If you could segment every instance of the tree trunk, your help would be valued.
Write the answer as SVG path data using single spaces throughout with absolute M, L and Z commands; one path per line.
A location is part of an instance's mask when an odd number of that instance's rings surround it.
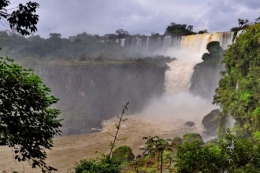
M 158 155 L 157 158 L 158 156 L 157 162 L 158 160 L 157 170 L 160 170 L 160 157 L 161 159 L 160 155 L 160 151 L 158 151 Z
M 160 173 L 162 173 L 163 169 L 163 150 L 161 153 L 161 162 L 160 169 Z

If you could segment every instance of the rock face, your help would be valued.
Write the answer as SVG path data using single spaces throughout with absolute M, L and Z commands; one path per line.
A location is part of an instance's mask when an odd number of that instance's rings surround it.
M 155 65 L 154 63 L 135 63 L 124 62 L 116 63 L 106 62 L 87 64 L 74 64 L 67 62 L 66 63 L 34 65 L 34 70 L 41 78 L 45 84 L 50 87 L 54 96 L 59 98 L 59 102 L 54 106 L 61 110 L 61 115 L 63 127 L 62 126 L 63 135 L 71 135 L 77 133 L 92 133 L 91 128 L 102 128 L 101 121 L 109 119 L 121 113 L 123 106 L 126 102 L 130 102 L 128 109 L 127 114 L 133 114 L 136 112 L 141 110 L 147 103 L 151 97 L 163 95 L 164 87 L 164 74 L 167 67 Z
M 191 83 L 190 91 L 192 94 L 200 96 L 204 98 L 212 100 L 213 95 L 215 94 L 215 90 L 218 86 L 218 81 L 219 81 L 221 77 L 220 73 L 223 69 L 223 64 L 222 66 L 221 62 L 223 58 L 224 52 L 220 45 L 220 43 L 216 41 L 211 42 L 207 44 L 207 49 L 209 53 L 204 53 L 202 57 L 203 61 L 195 66 L 194 68 L 194 72 L 192 76 Z
M 219 81 L 221 77 L 220 72 L 221 72 L 223 67 L 222 66 L 221 64 L 217 64 L 210 62 L 204 62 L 197 64 L 194 68 L 194 72 L 191 79 L 191 84 L 190 91 L 193 95 L 197 95 L 202 97 L 206 99 L 210 99 L 211 100 L 215 92 L 215 90 L 218 86 L 218 81 Z
M 217 135 L 216 131 L 217 132 L 218 125 L 219 123 L 217 119 L 216 120 L 218 113 L 219 115 L 220 111 L 219 109 L 214 109 L 216 110 L 213 110 L 203 118 L 202 123 L 205 129 L 206 129 L 205 133 L 208 135 L 212 135 L 213 136 Z

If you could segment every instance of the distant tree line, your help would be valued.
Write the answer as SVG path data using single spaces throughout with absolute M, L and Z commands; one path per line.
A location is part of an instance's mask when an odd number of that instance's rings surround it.
M 110 42 L 107 37 L 102 37 L 95 35 L 91 35 L 84 32 L 75 36 L 69 37 L 69 39 L 61 38 L 61 33 L 50 33 L 50 37 L 46 39 L 42 38 L 38 35 L 34 36 L 31 36 L 27 38 L 15 33 L 15 32 L 0 31 L 0 46 L 2 49 L 2 54 L 5 54 L 17 60 L 20 60 L 24 58 L 31 57 L 39 59 L 63 59 L 68 60 L 81 58 L 81 60 L 100 58 L 98 57 L 116 59 L 120 59 L 131 56 L 129 51 L 121 47 L 115 42 Z
M 101 56 L 104 59 L 108 58 L 111 59 L 120 59 L 129 57 L 138 57 L 138 55 L 132 51 L 125 49 L 121 47 L 116 43 L 118 39 L 127 38 L 146 37 L 139 34 L 131 35 L 126 30 L 122 29 L 117 29 L 114 34 L 107 34 L 103 36 L 89 34 L 85 32 L 78 34 L 75 36 L 71 36 L 67 39 L 62 37 L 61 33 L 50 33 L 49 38 L 45 39 L 40 37 L 39 35 L 31 36 L 27 38 L 19 34 L 14 31 L 0 31 L 0 46 L 2 49 L 3 54 L 7 54 L 17 60 L 20 60 L 24 58 L 31 57 L 39 59 L 64 59 L 69 60 L 74 59 L 87 60 L 100 59 Z M 167 27 L 164 35 L 180 36 L 184 35 L 193 34 L 193 25 L 179 24 L 171 23 L 171 25 Z M 151 38 L 161 37 L 162 35 L 155 33 L 151 33 Z

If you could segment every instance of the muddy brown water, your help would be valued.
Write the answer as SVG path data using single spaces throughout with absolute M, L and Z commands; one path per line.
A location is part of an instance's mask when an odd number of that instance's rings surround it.
M 115 128 L 114 124 L 119 120 L 114 118 L 104 122 L 104 127 L 102 131 L 97 133 L 77 135 L 62 137 L 58 137 L 54 139 L 54 147 L 48 151 L 47 158 L 47 164 L 52 166 L 58 169 L 58 172 L 64 173 L 71 172 L 73 167 L 78 160 L 86 158 L 87 159 L 93 158 L 99 155 L 94 151 L 98 151 L 102 153 L 109 153 L 109 143 L 113 138 L 106 133 L 108 132 L 115 133 Z M 203 117 L 197 117 L 195 121 L 195 127 L 188 127 L 183 125 L 186 121 L 185 119 L 171 120 L 149 119 L 137 115 L 133 116 L 127 116 L 128 120 L 122 124 L 119 135 L 119 138 L 127 137 L 127 141 L 120 141 L 116 143 L 116 146 L 127 145 L 131 147 L 135 155 L 141 154 L 140 147 L 145 142 L 142 138 L 145 136 L 159 135 L 158 136 L 166 138 L 172 138 L 176 136 L 182 137 L 182 135 L 188 132 L 196 132 L 200 133 L 204 130 L 200 123 L 202 118 Z M 9 172 L 15 171 L 20 172 L 31 173 L 35 173 L 42 172 L 38 169 L 32 169 L 27 162 L 21 163 L 13 161 L 12 150 L 7 147 L 0 147 L 0 172 L 4 171 Z
M 203 100 L 204 99 L 192 95 L 188 93 L 190 79 L 192 74 L 195 63 L 193 62 L 191 66 L 189 60 L 187 64 L 180 61 L 175 61 L 169 64 L 171 71 L 167 71 L 165 74 L 166 81 L 165 86 L 166 90 L 165 95 L 160 98 L 152 99 L 145 109 L 140 114 L 124 116 L 129 119 L 123 123 L 120 129 L 119 138 L 127 138 L 127 141 L 118 141 L 115 146 L 127 145 L 131 147 L 135 155 L 142 153 L 139 148 L 146 142 L 142 138 L 146 136 L 154 136 L 156 135 L 162 138 L 172 138 L 177 136 L 182 137 L 184 133 L 195 132 L 202 134 L 203 130 L 201 123 L 203 117 L 216 107 L 211 105 L 211 101 Z M 81 159 L 88 159 L 93 158 L 99 155 L 96 151 L 103 153 L 109 153 L 109 143 L 114 139 L 106 133 L 115 134 L 115 124 L 117 124 L 118 120 L 117 118 L 113 118 L 104 122 L 102 131 L 97 133 L 77 135 L 62 137 L 58 137 L 54 139 L 54 146 L 51 150 L 47 151 L 47 159 L 46 163 L 51 166 L 57 168 L 59 173 L 70 173 L 75 164 L 75 162 Z M 24 163 L 14 162 L 11 148 L 5 147 L 0 147 L 0 173 L 4 171 L 9 173 L 10 172 L 16 171 L 20 173 L 40 173 L 40 169 L 32 169 L 27 162 Z M 186 121 L 191 121 L 195 122 L 195 127 L 188 127 L 183 125 Z M 205 140 L 208 136 L 203 136 Z

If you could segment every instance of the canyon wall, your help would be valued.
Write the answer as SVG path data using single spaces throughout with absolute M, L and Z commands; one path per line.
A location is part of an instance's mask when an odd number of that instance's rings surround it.
M 55 97 L 59 98 L 59 102 L 55 106 L 62 111 L 61 115 L 63 127 L 63 135 L 68 135 L 78 133 L 86 133 L 91 132 L 91 128 L 101 128 L 101 121 L 114 117 L 116 114 L 120 114 L 124 104 L 129 101 L 130 101 L 128 114 L 133 114 L 141 110 L 151 98 L 160 96 L 164 91 L 164 74 L 167 68 L 166 66 L 161 66 L 151 63 L 134 62 L 136 63 L 122 62 L 117 64 L 102 62 L 104 63 L 88 64 L 39 64 L 34 65 L 34 70 L 51 89 Z

